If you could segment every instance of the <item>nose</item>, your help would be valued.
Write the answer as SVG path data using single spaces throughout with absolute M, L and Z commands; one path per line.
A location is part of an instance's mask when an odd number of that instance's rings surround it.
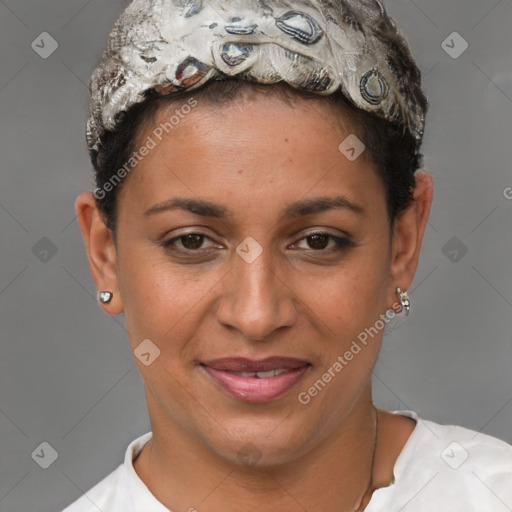
M 266 249 L 252 262 L 248 262 L 236 252 L 233 257 L 232 269 L 222 281 L 223 287 L 216 313 L 218 322 L 225 326 L 238 330 L 246 340 L 262 340 L 269 339 L 274 331 L 280 328 L 292 326 L 296 321 L 297 312 L 292 287 L 286 281 L 286 276 L 280 275 L 270 250 Z

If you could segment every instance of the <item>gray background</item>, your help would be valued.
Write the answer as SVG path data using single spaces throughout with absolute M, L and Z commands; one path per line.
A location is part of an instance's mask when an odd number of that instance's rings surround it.
M 0 294 L 0 508 L 1 512 L 59 511 L 113 470 L 121 461 L 128 442 L 149 429 L 141 380 L 130 352 L 122 317 L 108 317 L 99 308 L 74 210 L 75 195 L 92 187 L 92 175 L 84 140 L 84 126 L 88 101 L 86 83 L 102 52 L 110 27 L 126 4 L 126 0 L 0 0 L 0 227 L 1 239 Z M 424 86 L 431 102 L 424 147 L 425 165 L 435 175 L 435 198 L 417 275 L 410 294 L 414 311 L 406 324 L 387 338 L 374 374 L 376 404 L 387 409 L 409 408 L 434 421 L 459 424 L 512 442 L 512 271 L 512 186 L 511 157 L 512 139 L 512 0 L 387 0 L 387 7 L 407 36 L 424 76 Z M 59 458 L 47 469 L 42 469 L 30 455 L 44 441 L 56 450 Z M 44 60 L 30 45 L 46 31 L 59 43 L 56 51 Z M 462 55 L 453 59 L 441 45 L 456 30 L 470 45 Z M 446 43 L 459 49 L 459 42 Z

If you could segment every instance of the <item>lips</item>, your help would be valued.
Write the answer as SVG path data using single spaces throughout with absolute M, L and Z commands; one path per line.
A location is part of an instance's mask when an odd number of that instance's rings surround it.
M 261 402 L 274 399 L 286 393 L 304 376 L 311 364 L 304 360 L 285 357 L 270 357 L 262 360 L 253 360 L 245 358 L 224 358 L 203 362 L 201 366 L 214 382 L 230 395 L 241 400 L 252 402 Z

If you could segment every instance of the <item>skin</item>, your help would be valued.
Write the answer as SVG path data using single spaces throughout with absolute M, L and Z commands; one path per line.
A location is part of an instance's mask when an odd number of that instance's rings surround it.
M 91 192 L 81 193 L 75 204 L 96 288 L 113 291 L 113 301 L 101 307 L 111 315 L 124 313 L 132 351 L 147 337 L 162 350 L 160 355 L 149 367 L 134 358 L 143 377 L 153 436 L 133 465 L 154 496 L 173 512 L 196 510 L 211 512 L 288 510 L 353 511 L 368 485 L 375 430 L 370 381 L 382 340 L 382 330 L 305 406 L 298 401 L 298 393 L 311 387 L 361 333 L 397 302 L 396 287 L 408 290 L 414 277 L 433 194 L 432 175 L 418 172 L 413 202 L 389 230 L 384 186 L 366 152 L 352 163 L 337 148 L 352 131 L 349 119 L 337 117 L 320 101 L 288 105 L 279 99 L 260 95 L 252 99 L 239 98 L 225 106 L 200 104 L 139 163 L 120 188 L 117 245 L 103 222 Z M 245 403 L 226 394 L 203 371 L 197 362 L 230 356 L 261 359 L 274 355 L 297 357 L 313 364 L 299 383 L 285 395 L 265 403 Z M 394 462 L 414 428 L 415 421 L 379 409 L 379 430 L 372 489 L 387 485 L 392 478 Z M 233 214 L 227 219 L 204 217 L 180 209 L 144 216 L 144 210 L 171 197 L 201 198 L 225 205 Z M 329 210 L 287 220 L 280 220 L 283 209 L 296 200 L 342 195 L 363 208 L 362 215 L 347 208 Z M 179 239 L 174 248 L 204 256 L 180 256 L 160 244 L 185 232 L 206 234 L 202 245 Z M 333 239 L 310 240 L 305 236 L 324 231 L 339 237 L 348 233 L 356 246 L 329 253 Z M 235 250 L 250 235 L 264 250 L 254 262 L 248 264 Z M 244 465 L 237 455 L 250 442 L 261 458 L 253 465 Z M 141 144 L 156 125 L 149 125 L 139 134 Z M 163 109 L 156 118 L 157 123 L 169 117 Z

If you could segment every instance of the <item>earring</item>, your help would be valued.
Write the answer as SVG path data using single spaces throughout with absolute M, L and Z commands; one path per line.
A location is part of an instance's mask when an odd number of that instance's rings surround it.
M 410 300 L 406 291 L 402 291 L 400 287 L 397 287 L 396 292 L 401 303 L 402 309 L 403 310 L 405 311 L 405 315 L 408 316 L 410 311 Z
M 98 294 L 98 299 L 100 303 L 105 304 L 109 303 L 112 299 L 113 297 L 113 293 L 109 291 L 100 291 Z
M 396 293 L 401 305 L 401 309 L 398 313 L 393 309 L 388 309 L 385 314 L 386 320 L 384 331 L 385 336 L 396 329 L 405 321 L 409 314 L 411 307 L 410 300 L 406 291 L 403 291 L 400 287 L 396 287 Z

